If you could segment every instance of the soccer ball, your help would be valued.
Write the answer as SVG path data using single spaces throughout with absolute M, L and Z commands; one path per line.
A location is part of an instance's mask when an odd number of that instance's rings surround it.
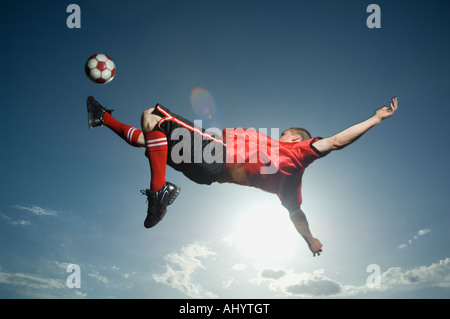
M 85 70 L 86 74 L 93 82 L 103 84 L 109 83 L 113 79 L 115 75 L 116 71 L 115 63 L 113 61 L 108 55 L 104 54 L 95 54 L 90 56 L 87 61 L 85 65 Z

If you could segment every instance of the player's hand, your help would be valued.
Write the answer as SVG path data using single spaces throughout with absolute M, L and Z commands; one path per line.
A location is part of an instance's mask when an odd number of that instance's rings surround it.
M 390 117 L 394 114 L 398 107 L 398 101 L 397 97 L 392 98 L 392 99 L 390 103 L 390 107 L 386 106 L 383 107 L 377 110 L 376 109 L 375 115 L 380 122 L 385 119 Z
M 323 246 L 319 240 L 315 238 L 314 238 L 310 241 L 309 246 L 309 247 L 313 254 L 313 257 L 317 256 L 316 255 L 316 253 L 319 257 L 322 250 L 322 246 Z

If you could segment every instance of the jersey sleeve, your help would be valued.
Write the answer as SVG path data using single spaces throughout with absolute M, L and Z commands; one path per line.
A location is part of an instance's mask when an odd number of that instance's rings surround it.
M 321 152 L 313 146 L 314 143 L 323 138 L 319 137 L 316 137 L 308 140 L 301 144 L 301 146 L 296 149 L 297 154 L 296 155 L 299 159 L 302 167 L 305 168 L 317 159 L 321 158 L 327 155 L 329 153 L 323 153 Z
M 296 147 L 295 151 L 295 155 L 298 160 L 299 168 L 299 172 L 297 178 L 293 178 L 286 180 L 283 186 L 281 192 L 277 195 L 281 201 L 282 205 L 289 210 L 295 210 L 299 208 L 302 202 L 302 194 L 301 190 L 302 186 L 302 176 L 305 168 L 309 166 L 313 162 L 317 159 L 321 158 L 327 155 L 327 153 L 323 153 L 316 149 L 313 144 L 322 138 L 317 137 L 300 143 L 298 147 Z
M 322 152 L 317 149 L 312 145 L 319 140 L 324 139 L 321 137 L 315 137 L 315 139 L 314 137 L 310 143 L 310 146 L 311 148 L 314 152 L 316 154 L 320 157 L 323 157 L 330 153 L 331 152 Z

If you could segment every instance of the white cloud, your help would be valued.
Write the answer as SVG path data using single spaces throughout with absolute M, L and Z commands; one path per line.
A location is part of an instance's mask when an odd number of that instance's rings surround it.
M 10 225 L 17 226 L 15 225 L 23 226 L 27 226 L 31 225 L 31 223 L 30 221 L 21 219 L 17 220 L 13 220 L 13 219 L 1 213 L 0 212 L 0 216 L 4 218 Z
M 137 274 L 136 272 L 132 272 L 130 273 L 125 273 L 124 272 L 123 277 L 127 279 Z
M 422 237 L 431 232 L 431 230 L 429 229 L 422 229 L 418 231 L 416 235 L 413 236 L 414 240 L 416 240 Z M 407 239 L 407 243 L 403 243 L 398 245 L 397 248 L 400 249 L 404 248 L 413 243 L 413 240 L 409 239 L 408 241 Z
M 87 297 L 87 294 L 82 292 L 83 291 L 81 291 L 77 289 L 74 291 L 74 292 L 77 297 L 79 298 L 83 298 Z
M 205 268 L 199 258 L 207 258 L 215 255 L 215 253 L 199 243 L 195 242 L 193 244 L 183 247 L 179 253 L 173 253 L 166 256 L 165 258 L 168 262 L 165 273 L 161 274 L 162 275 L 153 274 L 153 278 L 156 282 L 164 284 L 174 288 L 193 298 L 217 298 L 217 296 L 211 292 L 204 289 L 198 284 L 194 283 L 192 279 L 192 274 L 199 268 L 203 269 Z M 180 270 L 175 270 L 172 265 L 178 266 Z
M 424 230 L 419 230 L 418 232 L 418 236 L 423 236 L 431 231 L 430 229 L 422 229 Z
M 231 267 L 232 270 L 241 271 L 245 269 L 246 267 L 247 269 L 247 265 L 245 264 L 239 263 L 241 264 L 236 264 Z
M 227 289 L 229 288 L 234 281 L 234 279 L 229 279 L 222 282 L 222 288 Z
M 68 266 L 72 264 L 73 263 L 63 262 L 54 261 L 54 264 L 58 266 L 58 267 L 63 269 L 67 269 Z
M 261 276 L 262 278 L 275 279 L 279 279 L 285 275 L 286 275 L 286 271 L 282 270 L 275 270 L 269 269 L 265 269 L 261 272 Z
M 13 208 L 24 211 L 30 212 L 35 215 L 40 216 L 54 216 L 58 215 L 58 212 L 49 209 L 45 209 L 38 206 L 32 206 L 28 207 L 24 206 L 16 205 Z M 17 220 L 10 217 L 1 213 L 0 212 L 0 216 L 4 218 L 10 225 L 17 226 L 17 225 L 22 226 L 28 226 L 32 225 L 31 221 L 23 219 L 17 219 Z
M 297 273 L 292 270 L 279 270 L 265 269 L 260 273 L 256 279 L 252 279 L 251 282 L 258 285 L 267 285 L 270 290 L 280 293 L 284 296 L 294 296 L 306 298 L 332 297 L 334 298 L 357 297 L 361 297 L 370 292 L 394 292 L 400 288 L 414 289 L 435 287 L 450 288 L 450 257 L 428 266 L 423 266 L 404 271 L 399 267 L 392 267 L 381 274 L 380 281 L 380 288 L 370 288 L 365 284 L 360 286 L 350 285 L 346 285 L 338 282 L 325 276 L 323 270 L 318 270 L 311 273 Z
M 36 215 L 41 216 L 56 216 L 58 213 L 56 211 L 48 209 L 45 209 L 38 206 L 33 206 L 27 207 L 25 206 L 15 205 L 14 208 L 21 210 L 28 211 Z
M 286 292 L 291 293 L 294 295 L 306 295 L 316 297 L 325 296 L 332 296 L 337 294 L 341 292 L 341 285 L 335 281 L 325 278 L 326 277 L 320 278 L 313 278 L 316 276 L 312 276 L 312 277 L 308 279 L 293 285 L 286 287 Z
M 99 272 L 93 272 L 95 273 L 90 273 L 87 275 L 98 280 L 104 283 L 104 284 L 108 284 L 109 281 L 108 280 L 105 276 L 100 275 Z
M 446 258 L 445 260 L 442 260 L 437 263 L 434 263 L 429 266 L 422 266 L 411 270 L 403 271 L 398 267 L 392 267 L 382 274 L 381 279 L 381 284 L 390 287 L 398 285 L 409 286 L 411 285 L 416 286 L 439 287 L 450 287 L 450 258 Z
M 66 279 L 65 277 L 61 279 L 47 278 L 39 275 L 16 272 L 16 273 L 7 272 L 0 267 L 0 285 L 6 285 L 11 287 L 18 294 L 31 298 L 58 298 L 77 297 L 77 298 L 86 296 L 86 294 L 76 289 L 69 289 L 66 285 Z
M 313 273 L 297 273 L 292 270 L 277 270 L 265 269 L 259 274 L 257 279 L 250 281 L 259 285 L 264 284 L 268 284 L 269 289 L 281 293 L 285 296 L 297 296 L 307 298 L 327 297 L 339 295 L 342 291 L 342 285 L 339 283 L 325 276 L 322 269 L 314 271 Z
M 66 287 L 64 281 L 60 280 L 43 278 L 36 276 L 28 274 L 20 273 L 14 273 L 0 272 L 0 284 L 6 284 L 16 286 L 21 286 L 34 289 L 60 289 Z

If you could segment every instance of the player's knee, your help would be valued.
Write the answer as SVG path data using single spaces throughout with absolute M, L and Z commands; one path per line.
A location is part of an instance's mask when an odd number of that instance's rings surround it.
M 155 114 L 152 114 L 155 109 L 156 108 L 150 108 L 145 110 L 144 110 L 142 114 L 142 118 L 147 119 L 151 117 L 151 116 Z
M 156 108 L 150 108 L 145 110 L 144 110 L 141 117 L 141 122 L 142 130 L 145 131 L 149 131 L 153 130 L 161 118 L 157 115 L 153 114 L 154 109 Z

